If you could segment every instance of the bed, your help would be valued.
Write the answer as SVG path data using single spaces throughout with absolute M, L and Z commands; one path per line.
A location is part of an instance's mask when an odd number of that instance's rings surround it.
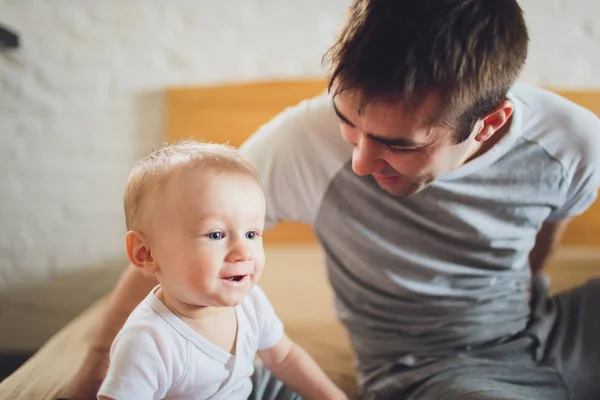
M 323 256 L 309 227 L 297 224 L 286 223 L 278 226 L 265 236 L 267 264 L 261 283 L 283 321 L 290 336 L 307 349 L 330 376 L 352 397 L 356 395 L 351 352 L 346 335 L 334 316 L 331 292 L 327 284 Z M 191 138 L 239 145 L 258 127 L 284 108 L 324 90 L 326 84 L 321 80 L 297 80 L 223 85 L 207 87 L 181 87 L 168 89 L 165 94 L 165 137 L 169 140 Z M 53 336 L 30 360 L 0 384 L 0 399 L 20 399 L 47 400 L 66 395 L 66 387 L 81 364 L 95 328 L 108 302 L 104 297 Z M 548 271 L 552 279 L 554 292 L 574 286 L 600 273 L 600 201 L 583 215 L 576 218 L 570 226 L 560 247 L 549 263 Z M 600 114 L 600 92 L 560 92 L 565 96 Z

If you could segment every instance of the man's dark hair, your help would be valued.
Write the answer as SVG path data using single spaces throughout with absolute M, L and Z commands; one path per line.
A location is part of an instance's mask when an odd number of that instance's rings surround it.
M 450 126 L 458 131 L 458 143 L 467 139 L 476 121 L 490 112 L 505 98 L 508 91 L 517 79 L 526 60 L 529 39 L 522 11 L 516 0 L 353 0 L 333 42 L 323 59 L 329 70 L 328 79 L 329 88 L 336 95 L 347 90 L 356 90 L 360 95 L 359 113 L 372 101 L 403 101 L 408 110 L 416 108 L 430 92 L 441 96 L 442 106 L 433 122 Z

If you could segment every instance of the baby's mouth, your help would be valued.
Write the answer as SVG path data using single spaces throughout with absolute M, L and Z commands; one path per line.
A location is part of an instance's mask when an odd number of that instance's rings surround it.
M 234 275 L 234 276 L 223 278 L 223 279 L 234 282 L 239 282 L 243 280 L 244 278 L 248 276 L 249 275 Z

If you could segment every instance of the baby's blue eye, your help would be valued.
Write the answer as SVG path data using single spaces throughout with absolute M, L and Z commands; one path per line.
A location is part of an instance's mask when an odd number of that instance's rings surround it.
M 214 240 L 220 240 L 223 238 L 223 234 L 224 233 L 216 231 L 218 232 L 212 232 L 207 235 L 209 239 Z
M 247 232 L 245 236 L 246 236 L 246 238 L 251 240 L 255 239 L 256 235 L 256 232 L 252 231 L 248 232 Z

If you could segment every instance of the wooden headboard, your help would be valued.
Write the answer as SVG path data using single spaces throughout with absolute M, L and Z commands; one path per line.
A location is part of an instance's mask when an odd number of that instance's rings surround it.
M 241 145 L 251 134 L 285 108 L 293 105 L 304 99 L 315 96 L 327 87 L 322 79 L 310 80 L 270 81 L 266 82 L 234 84 L 200 87 L 179 87 L 169 88 L 166 92 L 166 112 L 165 134 L 168 141 L 193 138 L 200 140 L 221 143 L 228 143 L 235 146 Z M 584 214 L 574 219 L 567 230 L 563 243 L 573 245 L 588 245 L 600 247 L 600 200 Z M 282 223 L 265 235 L 265 241 L 269 243 L 312 243 L 315 239 L 310 227 L 296 223 Z M 556 92 L 593 111 L 600 116 L 600 91 L 557 91 Z

